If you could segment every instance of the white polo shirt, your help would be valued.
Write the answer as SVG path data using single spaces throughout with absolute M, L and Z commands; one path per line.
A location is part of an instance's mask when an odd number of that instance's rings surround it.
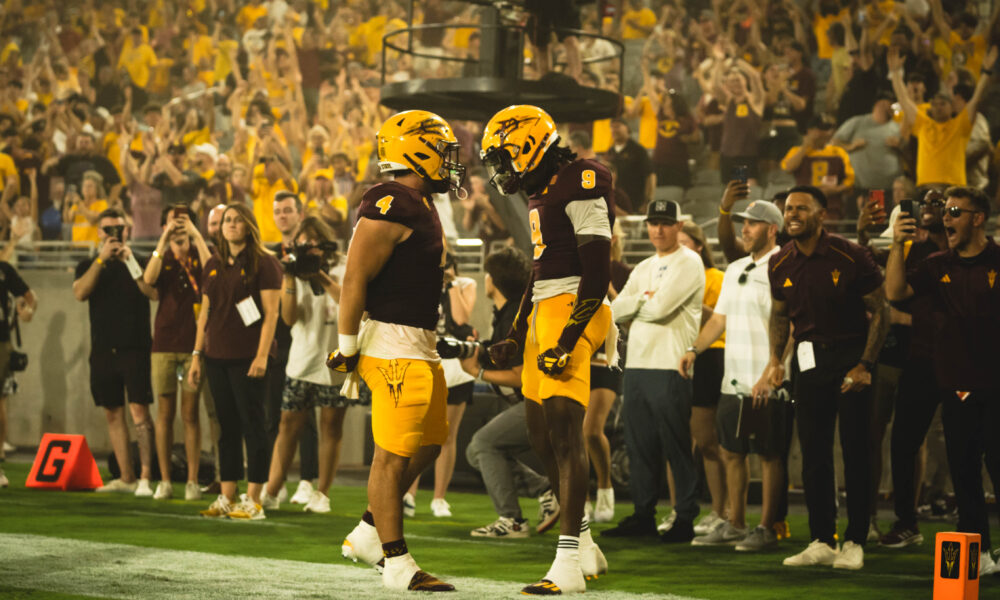
M 715 313 L 726 315 L 726 343 L 724 355 L 724 372 L 721 390 L 722 394 L 748 393 L 761 376 L 770 358 L 769 323 L 772 303 L 768 275 L 768 261 L 772 255 L 781 249 L 777 246 L 755 262 L 749 255 L 730 264 L 725 272 L 718 301 L 714 309 Z M 738 281 L 745 272 L 747 276 L 743 285 Z
M 677 370 L 681 357 L 696 338 L 700 328 L 705 285 L 705 272 L 701 256 L 684 246 L 680 246 L 677 250 L 665 256 L 652 256 L 639 263 L 632 272 L 624 288 L 611 305 L 615 322 L 632 322 L 628 337 L 626 368 Z

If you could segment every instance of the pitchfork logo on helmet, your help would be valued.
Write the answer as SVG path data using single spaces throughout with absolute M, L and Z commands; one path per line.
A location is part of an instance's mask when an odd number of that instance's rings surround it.
M 430 184 L 435 193 L 445 193 L 451 188 L 458 189 L 464 180 L 465 168 L 458 160 L 459 144 L 451 128 L 445 120 L 433 113 L 421 110 L 399 112 L 386 120 L 376 134 L 378 165 L 381 172 L 412 170 Z
M 502 193 L 508 195 L 516 193 L 521 189 L 523 176 L 537 167 L 548 149 L 559 138 L 554 121 L 544 110 L 535 106 L 527 105 L 515 105 L 504 109 L 495 114 L 485 126 L 482 143 L 481 158 L 490 172 L 490 182 Z

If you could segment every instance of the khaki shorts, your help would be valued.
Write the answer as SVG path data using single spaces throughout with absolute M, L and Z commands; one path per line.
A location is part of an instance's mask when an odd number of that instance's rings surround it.
M 182 391 L 197 393 L 201 387 L 201 381 L 197 388 L 191 387 L 188 377 L 193 355 L 186 353 L 154 352 L 151 356 L 152 378 L 152 387 L 155 396 L 176 396 L 178 384 L 178 373 L 182 373 L 182 380 L 181 385 Z

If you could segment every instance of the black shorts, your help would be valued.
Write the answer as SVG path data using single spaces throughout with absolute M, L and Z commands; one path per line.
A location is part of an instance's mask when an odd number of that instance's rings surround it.
M 622 382 L 622 371 L 617 369 L 613 369 L 607 366 L 601 365 L 594 365 L 592 364 L 590 368 L 590 383 L 591 390 L 602 389 L 611 390 L 617 394 L 621 394 Z
M 448 388 L 447 403 L 449 405 L 458 405 L 463 403 L 470 404 L 472 403 L 475 381 L 471 381 L 464 383 Z
M 718 405 L 724 369 L 724 348 L 709 348 L 697 357 L 694 367 L 692 406 L 708 408 L 714 408 Z
M 530 0 L 524 4 L 529 14 L 527 28 L 531 41 L 537 48 L 547 48 L 552 32 L 555 31 L 557 39 L 561 42 L 570 35 L 575 35 L 564 30 L 582 30 L 582 24 L 579 10 L 576 6 L 574 0 Z
M 792 413 L 790 405 L 786 401 L 773 398 L 769 401 L 767 407 L 770 426 L 767 435 L 741 438 L 737 436 L 737 429 L 740 416 L 740 397 L 730 394 L 721 394 L 716 415 L 716 427 L 721 446 L 731 452 L 739 454 L 755 454 L 768 457 L 782 457 L 787 454 L 792 426 Z
M 129 403 L 150 405 L 153 400 L 151 378 L 151 353 L 147 350 L 125 349 L 102 351 L 92 351 L 90 357 L 90 383 L 92 395 L 96 405 L 105 408 L 116 408 L 124 406 L 126 395 Z

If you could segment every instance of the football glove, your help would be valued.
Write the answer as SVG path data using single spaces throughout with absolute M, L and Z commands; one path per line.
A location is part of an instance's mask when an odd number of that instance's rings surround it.
M 342 355 L 339 349 L 330 353 L 326 361 L 326 365 L 332 370 L 343 373 L 350 373 L 354 371 L 360 359 L 360 354 L 356 353 L 350 356 L 346 356 Z
M 571 353 L 558 345 L 539 354 L 537 358 L 538 367 L 544 373 L 548 375 L 559 375 L 568 367 L 571 356 Z
M 512 361 L 521 351 L 518 343 L 512 339 L 508 338 L 489 346 L 488 352 L 493 363 L 498 369 L 508 369 Z

